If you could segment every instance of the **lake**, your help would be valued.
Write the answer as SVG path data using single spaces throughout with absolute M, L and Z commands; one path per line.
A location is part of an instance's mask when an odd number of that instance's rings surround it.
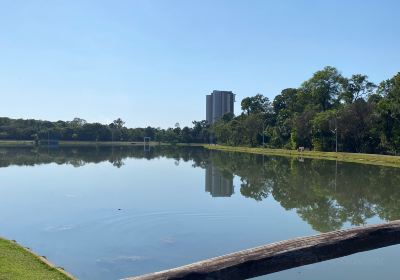
M 70 272 L 80 279 L 117 279 L 157 271 L 232 252 L 276 241 L 365 224 L 400 219 L 400 171 L 395 168 L 320 160 L 210 151 L 199 147 L 182 147 L 158 146 L 144 149 L 140 147 L 118 147 L 0 148 L 0 236 L 15 240 Z M 391 246 L 338 259 L 297 268 L 257 278 L 262 279 L 356 279 L 396 279 L 400 271 L 398 260 L 400 256 L 399 246 Z

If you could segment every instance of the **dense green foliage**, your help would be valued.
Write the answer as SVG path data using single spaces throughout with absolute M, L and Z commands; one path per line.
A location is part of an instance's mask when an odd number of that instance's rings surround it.
M 394 154 L 400 152 L 400 73 L 388 80 L 384 81 L 377 86 L 368 81 L 368 77 L 360 74 L 353 75 L 349 78 L 343 77 L 337 69 L 332 67 L 326 67 L 322 70 L 318 71 L 298 88 L 291 88 L 285 89 L 270 102 L 267 98 L 259 94 L 243 99 L 241 105 L 243 112 L 237 117 L 226 117 L 213 125 L 212 129 L 217 143 L 230 145 L 257 146 L 263 143 L 263 136 L 266 147 L 294 149 L 301 147 L 322 151 L 334 151 L 336 147 L 336 132 L 338 140 L 338 150 L 346 152 L 387 153 Z
M 46 139 L 57 140 L 92 141 L 143 141 L 144 136 L 150 137 L 152 141 L 175 143 L 181 142 L 188 143 L 203 143 L 208 141 L 208 124 L 204 121 L 194 121 L 192 128 L 186 127 L 182 128 L 177 124 L 172 128 L 165 129 L 149 127 L 143 128 L 127 128 L 122 120 L 118 119 L 108 125 L 97 123 L 88 123 L 82 119 L 76 118 L 72 121 L 60 121 L 54 122 L 29 119 L 31 120 L 0 118 L 0 140 L 48 140 Z

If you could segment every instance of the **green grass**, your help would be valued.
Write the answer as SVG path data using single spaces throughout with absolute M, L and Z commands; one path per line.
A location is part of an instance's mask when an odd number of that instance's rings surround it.
M 34 280 L 69 280 L 74 279 L 70 276 L 65 272 L 55 267 L 43 258 L 38 256 L 26 249 L 20 246 L 15 242 L 0 238 L 0 280 L 28 280 L 26 279 Z
M 318 159 L 335 160 L 347 162 L 351 162 L 367 164 L 389 166 L 396 167 L 400 167 L 400 156 L 394 156 L 371 154 L 352 153 L 334 152 L 329 152 L 309 151 L 299 152 L 295 150 L 275 149 L 263 148 L 237 147 L 217 145 L 202 145 L 208 149 L 235 152 L 239 152 L 269 155 L 288 156 L 293 157 L 314 158 Z

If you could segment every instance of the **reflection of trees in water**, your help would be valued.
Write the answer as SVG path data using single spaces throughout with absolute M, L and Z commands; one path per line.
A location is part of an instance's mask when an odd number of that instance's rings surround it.
M 98 163 L 108 161 L 114 166 L 119 168 L 123 166 L 126 159 L 131 158 L 144 158 L 150 160 L 156 158 L 165 157 L 173 159 L 178 162 L 182 160 L 186 162 L 190 160 L 195 160 L 195 166 L 203 166 L 201 153 L 204 153 L 204 150 L 200 148 L 195 149 L 186 147 L 182 147 L 160 146 L 152 147 L 150 151 L 144 151 L 142 146 L 119 146 L 95 146 L 67 147 L 62 146 L 52 149 L 43 148 L 21 147 L 12 147 L 0 148 L 0 167 L 6 167 L 11 165 L 28 166 L 32 166 L 42 164 L 54 163 L 59 164 L 68 164 L 79 167 L 89 163 Z
M 216 179 L 220 180 L 221 184 L 214 184 L 213 196 L 230 196 L 233 192 L 233 176 L 240 176 L 240 192 L 243 196 L 260 201 L 271 195 L 277 201 L 287 210 L 295 209 L 300 217 L 311 225 L 317 231 L 328 231 L 341 228 L 347 222 L 356 225 L 364 224 L 367 219 L 376 216 L 386 220 L 400 219 L 400 172 L 395 168 L 384 167 L 319 160 L 309 160 L 299 161 L 293 158 L 277 157 L 265 157 L 253 154 L 210 151 L 199 148 L 186 147 L 156 146 L 147 152 L 143 151 L 143 147 L 60 147 L 56 149 L 14 148 L 0 148 L 0 168 L 12 165 L 31 165 L 51 163 L 64 164 L 70 164 L 77 167 L 90 163 L 97 163 L 107 161 L 119 168 L 123 166 L 126 159 L 131 158 L 144 158 L 150 160 L 155 158 L 166 157 L 178 162 L 182 161 L 187 162 L 192 161 L 193 167 L 208 168 L 212 169 Z
M 241 153 L 229 153 L 213 152 L 210 158 L 215 165 L 230 171 L 241 178 L 241 185 L 240 190 L 241 194 L 259 201 L 271 195 L 287 210 L 295 209 L 300 217 L 308 222 L 317 231 L 328 231 L 341 228 L 346 221 L 354 225 L 359 225 L 365 223 L 367 219 L 376 215 L 385 220 L 392 220 L 400 218 L 400 189 L 397 185 L 400 181 L 400 172 L 395 168 L 337 162 L 332 161 L 314 160 L 305 159 L 301 162 L 293 158 L 277 157 L 265 157 L 257 155 Z

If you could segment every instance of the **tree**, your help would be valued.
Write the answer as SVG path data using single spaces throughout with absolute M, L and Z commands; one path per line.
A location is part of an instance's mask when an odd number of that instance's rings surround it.
M 192 136 L 191 129 L 189 127 L 185 126 L 182 130 L 181 133 L 182 142 L 187 143 L 191 143 L 192 141 Z
M 382 97 L 378 104 L 378 111 L 380 118 L 382 132 L 382 136 L 381 145 L 385 148 L 396 154 L 400 151 L 400 72 L 395 75 L 395 76 L 388 80 L 382 82 L 377 89 L 377 93 Z
M 273 103 L 272 103 L 274 111 L 277 115 L 283 111 L 288 114 L 291 115 L 296 112 L 300 111 L 299 108 L 301 104 L 300 105 L 298 94 L 298 90 L 294 88 L 289 88 L 282 90 L 281 94 L 278 94 L 274 99 Z
M 340 141 L 343 151 L 358 152 L 372 152 L 377 145 L 376 141 L 379 139 L 372 131 L 373 130 L 372 125 L 375 124 L 373 111 L 374 109 L 374 105 L 365 101 L 364 99 L 357 99 L 355 102 L 342 109 L 338 119 L 338 129 L 340 137 Z
M 259 144 L 260 133 L 261 134 L 263 130 L 263 122 L 261 117 L 260 114 L 251 114 L 244 119 L 243 124 L 245 130 L 245 134 L 243 136 L 247 141 L 248 145 L 252 146 L 253 147 Z
M 110 125 L 111 128 L 114 128 L 120 130 L 124 127 L 125 123 L 121 118 L 117 118 L 119 119 L 114 120 Z
M 222 117 L 222 120 L 225 122 L 229 122 L 234 118 L 234 114 L 230 112 L 227 112 L 229 113 L 225 113 Z
M 77 118 L 75 118 L 71 121 L 71 125 L 75 127 L 81 127 L 85 125 L 86 123 L 87 125 L 87 121 L 83 119 L 79 118 L 75 117 Z
M 376 87 L 376 85 L 371 82 L 368 81 L 368 76 L 359 74 L 353 74 L 349 80 L 345 80 L 344 90 L 340 98 L 345 102 L 345 103 L 350 104 L 358 100 L 359 99 L 364 99 L 370 96 L 373 92 Z
M 192 122 L 193 126 L 192 135 L 193 141 L 198 142 L 208 142 L 209 138 L 209 130 L 210 126 L 208 122 L 205 120 L 201 120 L 203 121 L 194 121 Z
M 305 111 L 297 116 L 294 120 L 293 125 L 293 130 L 291 136 L 293 137 L 292 140 L 291 146 L 292 148 L 296 148 L 300 146 L 310 148 L 312 147 L 312 121 L 315 115 L 315 113 L 311 111 Z
M 150 139 L 154 140 L 155 138 L 155 129 L 149 126 L 144 129 L 144 133 L 143 137 L 150 137 Z
M 268 98 L 260 94 L 258 94 L 252 97 L 247 97 L 242 100 L 241 105 L 241 109 L 248 115 L 253 114 L 266 113 L 271 112 L 272 107 L 270 102 Z
M 324 151 L 330 151 L 334 150 L 335 144 L 335 131 L 334 133 L 335 126 L 331 124 L 335 121 L 336 115 L 336 110 L 328 110 L 330 111 L 321 112 L 317 113 L 313 118 L 311 122 L 312 124 L 312 145 L 315 150 Z
M 311 107 L 310 109 L 313 109 L 319 111 L 325 111 L 334 107 L 338 105 L 338 98 L 343 92 L 346 81 L 336 68 L 328 66 L 322 70 L 315 72 L 312 78 L 302 84 L 300 91 L 301 90 Z
M 230 138 L 231 139 L 232 132 L 230 128 L 230 123 L 227 123 L 221 120 L 216 122 L 215 122 L 212 127 L 212 131 L 216 139 L 217 143 L 224 143 L 231 144 Z

